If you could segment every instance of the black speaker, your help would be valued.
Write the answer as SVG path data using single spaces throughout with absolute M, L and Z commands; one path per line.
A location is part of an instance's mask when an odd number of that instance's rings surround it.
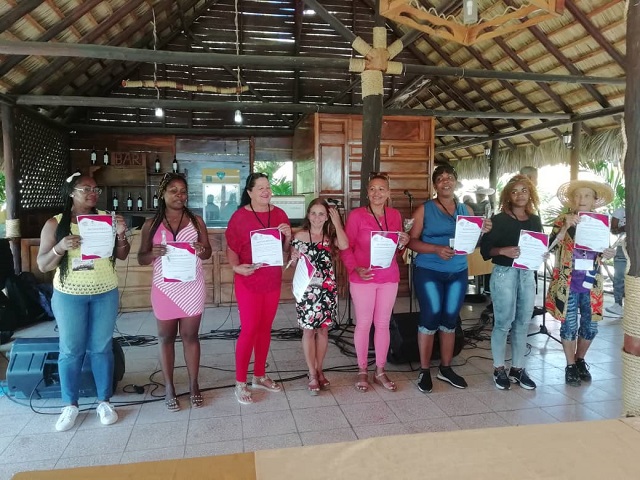
M 418 333 L 419 312 L 406 312 L 392 315 L 390 323 L 390 346 L 387 361 L 393 364 L 400 364 L 412 362 L 419 362 Z M 461 326 L 461 320 L 459 316 L 455 331 L 454 357 L 460 353 L 464 345 L 464 333 Z M 435 333 L 434 343 L 431 360 L 440 360 L 439 335 Z
M 61 398 L 61 392 L 58 369 L 59 341 L 58 337 L 47 337 L 43 338 L 19 338 L 15 340 L 11 348 L 6 378 L 8 394 L 18 398 L 26 399 L 33 398 Z M 90 359 L 88 355 L 84 359 L 81 372 L 80 385 L 80 397 L 95 397 L 97 393 L 91 369 Z M 114 337 L 113 342 L 114 363 L 113 388 L 115 393 L 118 381 L 122 380 L 125 372 L 125 359 L 123 349 Z

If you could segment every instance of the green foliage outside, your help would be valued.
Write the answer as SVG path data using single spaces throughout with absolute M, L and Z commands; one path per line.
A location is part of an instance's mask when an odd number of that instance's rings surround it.
M 270 180 L 273 195 L 293 195 L 293 182 L 282 176 L 276 177 L 275 174 L 281 167 L 285 165 L 285 162 L 256 161 L 254 164 L 254 172 L 261 172 L 267 174 Z
M 2 205 L 6 200 L 5 179 L 5 174 L 0 172 L 0 208 Z

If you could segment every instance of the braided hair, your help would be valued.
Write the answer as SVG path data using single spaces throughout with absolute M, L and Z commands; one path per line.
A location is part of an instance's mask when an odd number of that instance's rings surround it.
M 153 238 L 156 232 L 166 215 L 166 204 L 164 199 L 164 195 L 170 183 L 175 180 L 178 180 L 184 183 L 185 188 L 188 193 L 188 187 L 187 182 L 183 174 L 177 173 L 166 173 L 159 185 L 158 192 L 158 207 L 151 226 L 150 233 L 148 241 L 149 243 L 148 247 L 152 246 L 153 242 Z M 190 220 L 197 232 L 199 237 L 202 233 L 196 217 L 185 205 L 183 208 L 185 214 Z
M 56 243 L 60 242 L 64 237 L 71 235 L 71 225 L 73 201 L 72 195 L 76 186 L 80 181 L 90 177 L 84 175 L 74 174 L 66 179 L 61 188 L 61 192 L 63 203 L 63 209 L 61 218 L 56 229 L 55 235 Z M 60 281 L 63 286 L 69 272 L 68 251 L 65 250 L 60 260 L 59 267 Z M 117 247 L 114 242 L 114 247 L 110 261 L 115 270 L 115 257 Z M 99 213 L 95 207 L 90 212 L 94 214 Z

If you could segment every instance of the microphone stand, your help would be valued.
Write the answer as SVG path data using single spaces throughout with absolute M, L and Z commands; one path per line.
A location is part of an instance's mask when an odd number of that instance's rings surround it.
M 413 304 L 414 300 L 413 295 L 414 295 L 413 282 L 414 255 L 413 250 L 409 254 L 408 279 L 408 285 L 410 297 L 409 313 L 413 313 Z M 409 191 L 405 190 L 405 194 L 408 198 L 409 202 L 410 218 L 414 217 L 413 216 L 413 197 Z

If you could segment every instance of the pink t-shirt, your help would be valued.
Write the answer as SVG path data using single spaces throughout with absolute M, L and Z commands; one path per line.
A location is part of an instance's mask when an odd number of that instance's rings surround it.
M 376 220 L 370 213 L 367 207 L 360 207 L 353 210 L 349 215 L 346 222 L 345 230 L 349 240 L 349 248 L 341 252 L 341 258 L 349 274 L 349 281 L 356 283 L 382 283 L 399 282 L 399 271 L 397 259 L 392 262 L 391 266 L 385 269 L 373 269 L 374 279 L 369 281 L 362 280 L 355 270 L 356 266 L 368 268 L 370 264 L 370 246 L 371 232 L 382 230 L 393 232 L 402 232 L 402 218 L 400 212 L 394 208 L 385 207 L 386 219 L 383 217 Z
M 273 206 L 271 212 L 253 212 L 242 207 L 235 211 L 229 221 L 225 234 L 228 247 L 239 256 L 240 264 L 252 264 L 250 232 L 256 230 L 277 226 L 283 223 L 290 224 L 289 220 L 285 212 L 280 208 Z M 247 289 L 258 292 L 264 292 L 280 290 L 282 278 L 282 267 L 276 266 L 258 268 L 252 275 L 246 276 L 235 274 L 235 281 L 243 284 Z

